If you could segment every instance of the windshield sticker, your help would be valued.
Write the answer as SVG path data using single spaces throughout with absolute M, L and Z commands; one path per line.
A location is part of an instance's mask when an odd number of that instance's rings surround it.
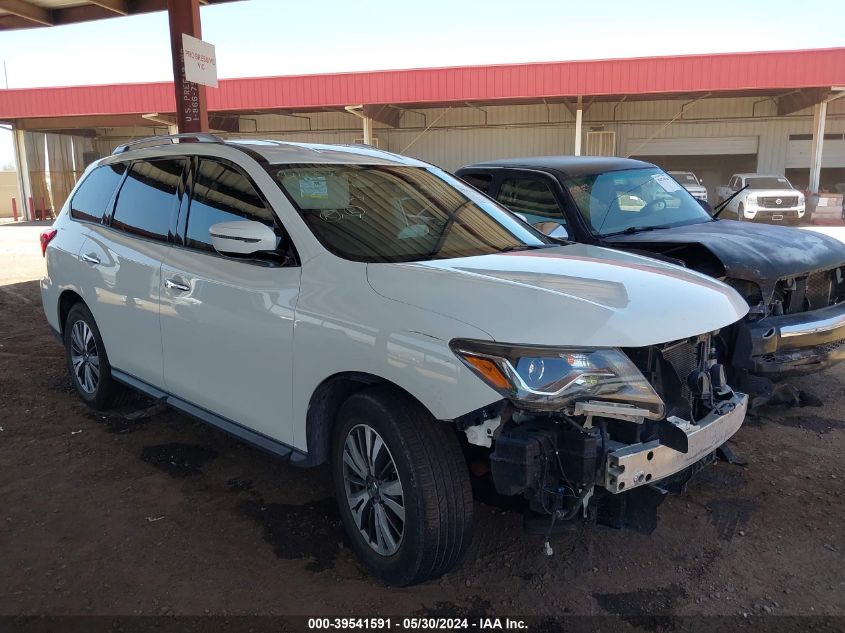
M 328 192 L 326 176 L 303 176 L 299 178 L 300 197 L 304 198 L 315 199 L 323 199 L 328 198 Z
M 671 177 L 665 174 L 656 174 L 652 176 L 652 179 L 666 191 L 670 193 L 682 189 L 681 185 Z

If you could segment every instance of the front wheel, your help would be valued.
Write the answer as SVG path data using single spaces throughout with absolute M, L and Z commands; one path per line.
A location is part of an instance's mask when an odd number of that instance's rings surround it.
M 389 386 L 376 386 L 352 395 L 340 409 L 332 452 L 332 469 L 341 516 L 355 552 L 369 570 L 389 585 L 405 586 L 440 576 L 460 562 L 470 542 L 472 525 L 473 503 L 467 468 L 456 435 L 447 424 L 436 420 L 417 402 L 407 395 Z

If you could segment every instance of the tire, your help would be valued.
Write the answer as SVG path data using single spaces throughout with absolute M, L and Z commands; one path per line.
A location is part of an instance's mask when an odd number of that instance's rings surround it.
M 457 437 L 447 424 L 436 420 L 418 402 L 391 386 L 378 385 L 354 394 L 343 404 L 339 412 L 332 450 L 332 469 L 341 517 L 354 550 L 368 570 L 388 585 L 405 586 L 441 576 L 461 562 L 471 540 L 473 502 L 468 471 Z M 372 460 L 353 451 L 354 446 L 367 446 L 367 436 L 372 447 L 378 447 Z M 402 507 L 403 522 L 395 510 Z M 383 526 L 381 538 L 377 526 Z
M 111 373 L 111 368 L 103 342 L 94 318 L 86 305 L 80 302 L 75 304 L 69 311 L 64 328 L 64 339 L 67 365 L 71 380 L 79 396 L 87 405 L 96 410 L 106 409 L 118 405 L 128 398 L 129 394 L 128 390 L 113 379 Z

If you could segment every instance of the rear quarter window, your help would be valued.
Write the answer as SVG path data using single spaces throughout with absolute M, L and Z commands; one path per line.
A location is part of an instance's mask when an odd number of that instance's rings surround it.
M 98 223 L 102 223 L 104 217 L 108 211 L 108 207 L 120 182 L 126 170 L 126 163 L 117 163 L 97 167 L 85 178 L 73 196 L 70 205 L 70 214 L 73 219 Z

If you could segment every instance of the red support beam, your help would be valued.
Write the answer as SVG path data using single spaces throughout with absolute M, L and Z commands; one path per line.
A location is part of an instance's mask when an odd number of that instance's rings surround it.
M 200 5 L 199 0 L 167 0 L 176 102 L 176 114 L 179 133 L 208 132 L 209 129 L 205 86 L 186 81 L 183 52 L 182 35 L 186 34 L 201 40 Z

